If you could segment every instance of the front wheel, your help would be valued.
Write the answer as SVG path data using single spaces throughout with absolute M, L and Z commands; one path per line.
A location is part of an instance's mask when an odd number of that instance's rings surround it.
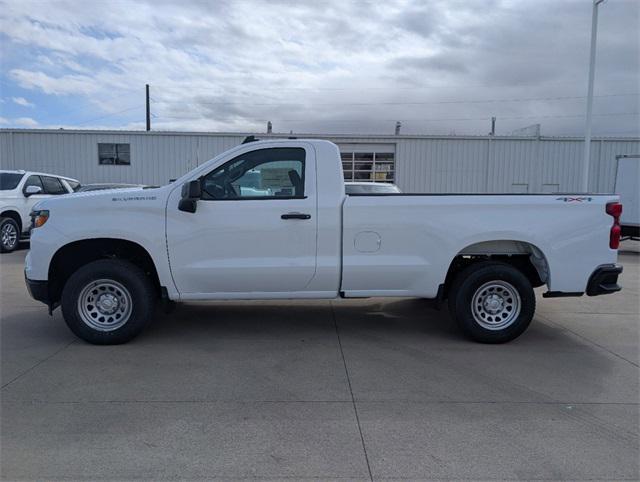
M 0 252 L 11 252 L 15 250 L 18 244 L 20 235 L 19 227 L 15 220 L 9 217 L 0 217 Z
M 65 285 L 62 294 L 62 309 L 65 322 L 74 334 L 89 343 L 101 345 L 121 344 L 131 340 L 143 330 L 152 316 L 156 298 L 152 283 L 142 270 L 133 264 L 122 260 L 109 259 L 91 262 L 73 273 Z
M 465 335 L 476 341 L 484 343 L 502 343 L 510 341 L 521 335 L 527 328 L 532 320 L 535 309 L 535 295 L 531 284 L 527 277 L 517 269 L 506 263 L 486 261 L 473 264 L 458 274 L 454 281 L 449 294 L 449 311 Z

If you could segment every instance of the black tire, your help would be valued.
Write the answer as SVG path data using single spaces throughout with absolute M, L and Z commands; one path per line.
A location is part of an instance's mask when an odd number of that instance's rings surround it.
M 473 264 L 457 274 L 449 293 L 449 307 L 450 313 L 463 333 L 469 338 L 482 343 L 505 343 L 518 337 L 528 328 L 535 311 L 535 296 L 531 283 L 523 273 L 507 263 L 488 261 Z M 517 316 L 511 313 L 517 313 L 516 304 L 520 307 Z M 517 296 L 510 295 L 514 288 Z
M 87 342 L 98 345 L 110 345 L 126 343 L 139 334 L 146 326 L 152 317 L 157 296 L 150 280 L 140 268 L 130 262 L 116 259 L 93 261 L 73 273 L 64 286 L 61 303 L 64 320 L 74 334 Z M 102 316 L 97 306 L 92 306 L 91 302 L 80 302 L 80 297 L 84 300 L 92 299 L 94 292 L 97 301 L 101 295 L 121 300 L 115 313 Z M 97 325 L 101 324 L 96 318 L 108 318 L 102 321 L 102 330 L 90 325 L 89 322 Z M 120 311 L 129 306 L 124 317 L 116 319 Z M 116 324 L 109 327 L 107 325 L 111 319 Z M 83 309 L 84 316 L 79 306 L 90 306 Z M 90 320 L 85 323 L 83 317 Z M 92 319 L 89 315 L 97 317 Z M 115 286 L 114 290 L 109 286 Z
M 21 232 L 18 223 L 13 219 L 9 217 L 0 217 L 0 252 L 5 253 L 14 251 L 19 243 Z M 10 231 L 13 233 L 14 237 L 9 235 Z

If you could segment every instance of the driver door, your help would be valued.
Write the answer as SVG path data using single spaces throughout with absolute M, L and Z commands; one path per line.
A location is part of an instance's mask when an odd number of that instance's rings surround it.
M 183 299 L 280 297 L 292 292 L 302 292 L 315 275 L 316 265 L 317 206 L 314 150 L 301 142 L 300 147 L 273 147 L 249 150 L 215 167 L 201 177 L 202 198 L 198 200 L 195 214 L 179 211 L 177 207 L 180 197 L 180 189 L 173 190 L 167 209 L 167 237 L 171 269 L 175 284 Z

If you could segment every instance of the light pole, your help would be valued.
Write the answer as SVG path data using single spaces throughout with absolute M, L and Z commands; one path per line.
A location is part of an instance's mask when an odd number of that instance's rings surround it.
M 598 6 L 606 0 L 593 0 L 591 37 L 590 54 L 590 61 L 588 79 L 587 108 L 586 115 L 585 140 L 581 188 L 583 192 L 588 192 L 588 186 L 590 163 L 591 134 L 592 128 L 592 110 L 596 52 L 597 25 L 598 15 Z

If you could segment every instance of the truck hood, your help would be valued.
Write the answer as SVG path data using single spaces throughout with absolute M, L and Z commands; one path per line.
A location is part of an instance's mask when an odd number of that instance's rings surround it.
M 81 212 L 86 212 L 87 209 L 93 209 L 97 208 L 104 209 L 122 209 L 124 205 L 137 204 L 155 204 L 164 202 L 169 191 L 168 186 L 164 186 L 157 188 L 144 188 L 140 187 L 103 190 L 74 193 L 45 199 L 38 202 L 33 209 L 61 210 L 67 210 Z
M 105 194 L 106 195 L 110 195 L 117 192 L 132 192 L 141 191 L 144 189 L 141 187 L 130 187 L 128 188 L 123 188 L 103 189 L 91 191 L 81 192 L 76 192 L 68 194 L 67 197 L 75 197 L 73 198 L 82 197 L 88 197 L 92 196 Z M 145 190 L 150 190 L 149 188 Z

